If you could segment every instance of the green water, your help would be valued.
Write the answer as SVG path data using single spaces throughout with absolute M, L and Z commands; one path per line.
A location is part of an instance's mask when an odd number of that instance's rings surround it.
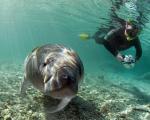
M 112 69 L 117 67 L 123 71 L 122 66 L 118 65 L 118 64 L 108 52 L 101 46 L 97 45 L 94 41 L 86 42 L 79 40 L 78 34 L 82 32 L 87 32 L 93 34 L 96 32 L 97 28 L 103 25 L 107 25 L 110 18 L 110 8 L 113 6 L 110 0 L 103 1 L 101 0 L 82 0 L 84 1 L 78 0 L 74 1 L 64 0 L 59 1 L 43 0 L 36 0 L 38 1 L 30 0 L 28 1 L 24 0 L 20 1 L 16 0 L 11 1 L 7 0 L 0 0 L 0 32 L 0 42 L 1 40 L 0 49 L 1 61 L 4 62 L 6 61 L 11 62 L 20 62 L 22 63 L 27 54 L 35 47 L 43 44 L 50 43 L 56 43 L 63 44 L 67 46 L 72 48 L 78 52 L 82 59 L 85 65 L 86 71 L 97 71 L 98 69 L 105 68 L 113 64 Z M 144 67 L 146 62 L 146 66 L 150 66 L 148 53 L 150 44 L 148 40 L 149 38 L 148 34 L 149 32 L 149 23 L 147 23 L 143 33 L 140 38 L 141 38 L 143 49 L 143 56 L 140 62 L 133 71 L 135 70 L 137 71 L 142 67 L 147 71 L 149 67 Z M 121 17 L 125 17 L 128 14 L 123 8 L 117 11 Z M 149 16 L 147 13 L 147 19 Z
M 105 83 L 103 86 L 103 82 L 99 81 L 99 79 L 96 76 L 99 76 L 100 78 L 103 78 L 104 75 L 109 82 L 120 84 L 124 84 L 125 81 L 125 86 L 126 84 L 130 85 L 136 85 L 137 82 L 137 86 L 136 87 L 139 89 L 145 90 L 144 92 L 148 96 L 149 95 L 149 91 L 147 89 L 149 89 L 148 86 L 150 82 L 150 60 L 149 50 L 150 50 L 150 35 L 149 36 L 150 22 L 149 21 L 150 19 L 149 11 L 150 3 L 149 0 L 129 0 L 130 4 L 128 4 L 124 1 L 125 3 L 122 4 L 120 9 L 117 9 L 116 12 L 118 14 L 118 16 L 122 17 L 123 19 L 131 18 L 133 19 L 136 18 L 139 15 L 139 11 L 142 12 L 145 18 L 144 21 L 145 26 L 143 26 L 143 30 L 140 36 L 139 36 L 142 44 L 143 54 L 139 62 L 136 64 L 134 68 L 129 70 L 129 69 L 125 69 L 120 63 L 117 62 L 116 59 L 104 47 L 95 43 L 94 40 L 85 41 L 81 41 L 78 36 L 80 33 L 85 32 L 89 33 L 89 34 L 94 34 L 100 26 L 110 26 L 110 19 L 111 19 L 110 14 L 111 14 L 111 9 L 115 4 L 112 3 L 119 3 L 124 0 L 0 0 L 0 70 L 2 71 L 0 73 L 1 74 L 0 81 L 3 81 L 0 89 L 2 92 L 4 90 L 3 93 L 0 93 L 0 97 L 5 96 L 6 99 L 9 99 L 9 91 L 17 93 L 23 73 L 23 68 L 22 65 L 26 56 L 29 54 L 33 48 L 44 44 L 52 43 L 52 44 L 62 44 L 68 47 L 73 48 L 80 56 L 85 68 L 85 81 L 87 85 L 92 83 L 90 81 L 93 81 L 94 84 L 96 84 L 100 82 L 100 84 L 102 83 L 103 87 L 99 88 L 101 90 L 97 92 L 102 92 L 105 89 Z M 89 118 L 89 120 L 100 120 L 96 117 L 94 118 L 94 115 L 92 115 L 92 118 Z M 134 54 L 134 49 L 132 48 L 127 51 Z M 131 87 L 131 90 L 128 90 L 130 92 L 134 94 L 134 90 L 137 91 Z M 135 5 L 134 3 L 136 3 L 138 11 L 134 9 Z M 6 80 L 8 82 L 8 89 L 6 83 L 4 83 L 4 80 Z M 131 5 L 133 9 L 129 9 L 127 6 Z M 150 102 L 150 98 L 149 97 L 147 99 L 148 102 L 146 104 Z M 83 117 L 83 120 L 88 120 L 88 118 Z M 5 103 L 5 99 L 0 101 Z M 104 102 L 104 99 L 101 98 L 100 100 Z M 109 93 L 110 91 L 107 91 L 108 95 L 112 93 Z M 11 99 L 14 99 L 13 96 L 10 96 Z M 86 80 L 86 78 L 90 79 L 90 81 Z M 122 95 L 124 97 L 128 96 L 128 95 Z M 93 85 L 91 89 L 95 88 Z M 4 92 L 8 93 L 6 96 Z M 19 102 L 15 104 L 22 104 Z M 19 114 L 26 114 L 23 112 Z M 0 117 L 1 119 L 5 119 L 3 117 Z M 13 82 L 14 86 L 11 86 Z M 15 79 L 16 79 L 16 84 L 15 84 Z M 98 101 L 99 99 L 94 99 Z M 20 120 L 21 118 L 18 118 L 18 120 Z M 74 118 L 78 120 L 79 118 Z M 114 92 L 118 93 L 114 90 Z M 139 120 L 134 118 L 135 120 Z M 101 93 L 97 94 L 100 95 Z M 18 75 L 19 77 L 16 77 Z M 10 82 L 12 80 L 12 83 Z M 143 87 L 146 86 L 146 88 Z M 86 99 L 89 99 L 85 97 Z M 112 97 L 109 97 L 113 99 Z M 28 118 L 30 120 L 31 118 Z M 108 86 L 106 85 L 107 88 Z M 110 119 L 109 117 L 108 120 Z M 95 79 L 93 77 L 95 77 Z M 4 109 L 4 107 L 2 107 Z

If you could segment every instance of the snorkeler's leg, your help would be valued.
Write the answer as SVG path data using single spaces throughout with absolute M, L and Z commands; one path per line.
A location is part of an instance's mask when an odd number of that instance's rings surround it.
M 104 36 L 106 35 L 104 35 L 99 31 L 97 31 L 92 37 L 95 41 L 95 42 L 99 44 L 103 44 L 104 40 Z

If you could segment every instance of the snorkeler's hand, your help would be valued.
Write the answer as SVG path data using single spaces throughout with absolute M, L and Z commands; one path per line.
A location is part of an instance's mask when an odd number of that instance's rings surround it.
M 135 63 L 135 58 L 131 55 L 125 55 L 122 62 L 126 64 L 130 64 Z
M 116 57 L 119 62 L 123 62 L 124 60 L 124 56 L 122 54 L 118 53 Z
M 134 67 L 135 63 L 135 58 L 131 55 L 126 55 L 125 54 L 124 59 L 122 62 L 125 68 L 130 69 Z

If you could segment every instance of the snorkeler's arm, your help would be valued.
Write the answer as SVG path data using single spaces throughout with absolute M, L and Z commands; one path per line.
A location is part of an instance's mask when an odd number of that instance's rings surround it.
M 99 44 L 104 44 L 102 43 L 106 40 L 109 40 L 113 38 L 114 37 L 116 33 L 119 29 L 113 29 L 111 30 L 105 35 L 102 34 L 101 36 L 102 31 L 98 31 L 91 37 L 96 40 L 94 41 Z
M 108 42 L 110 41 L 105 40 L 103 44 L 106 49 L 114 56 L 116 57 L 118 54 L 119 53 L 117 49 Z
M 119 62 L 123 61 L 123 57 L 121 53 L 117 50 L 115 46 L 113 46 L 110 42 L 112 38 L 113 40 L 115 36 L 119 29 L 114 29 L 110 31 L 109 31 L 105 37 L 100 37 L 94 38 L 96 42 L 96 43 L 101 44 L 103 44 L 106 49 L 115 57 L 119 60 L 117 61 L 121 61 Z
M 104 38 L 105 40 L 109 40 L 113 39 L 119 30 L 120 29 L 113 29 L 111 30 L 106 34 Z
M 135 60 L 138 61 L 142 55 L 142 49 L 141 44 L 139 39 L 137 38 L 135 41 L 135 45 L 136 53 Z
M 109 42 L 105 40 L 104 43 L 103 43 L 105 48 L 116 58 L 119 62 L 123 62 L 124 61 L 124 57 L 114 46 L 110 45 L 110 43 Z
M 122 62 L 124 60 L 124 56 L 120 53 L 118 49 L 116 49 L 116 47 L 111 44 L 111 39 L 115 39 L 115 38 L 118 33 L 119 35 L 122 28 L 118 28 L 120 29 L 114 29 L 109 32 L 105 37 L 105 42 L 103 43 L 106 49 L 115 57 L 116 57 L 119 62 Z
M 114 30 L 109 31 L 105 37 L 104 36 L 104 40 L 103 44 L 106 49 L 115 57 L 118 57 L 116 56 L 121 55 L 117 49 L 116 48 L 116 47 L 111 44 L 111 40 L 114 39 L 119 30 L 120 29 L 112 29 Z

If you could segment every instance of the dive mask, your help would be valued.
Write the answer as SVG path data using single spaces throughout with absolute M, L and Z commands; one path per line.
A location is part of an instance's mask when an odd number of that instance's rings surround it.
M 138 27 L 138 26 L 133 24 L 133 25 L 127 22 L 125 28 L 125 35 L 128 41 L 130 41 L 134 39 L 139 35 L 140 31 Z

